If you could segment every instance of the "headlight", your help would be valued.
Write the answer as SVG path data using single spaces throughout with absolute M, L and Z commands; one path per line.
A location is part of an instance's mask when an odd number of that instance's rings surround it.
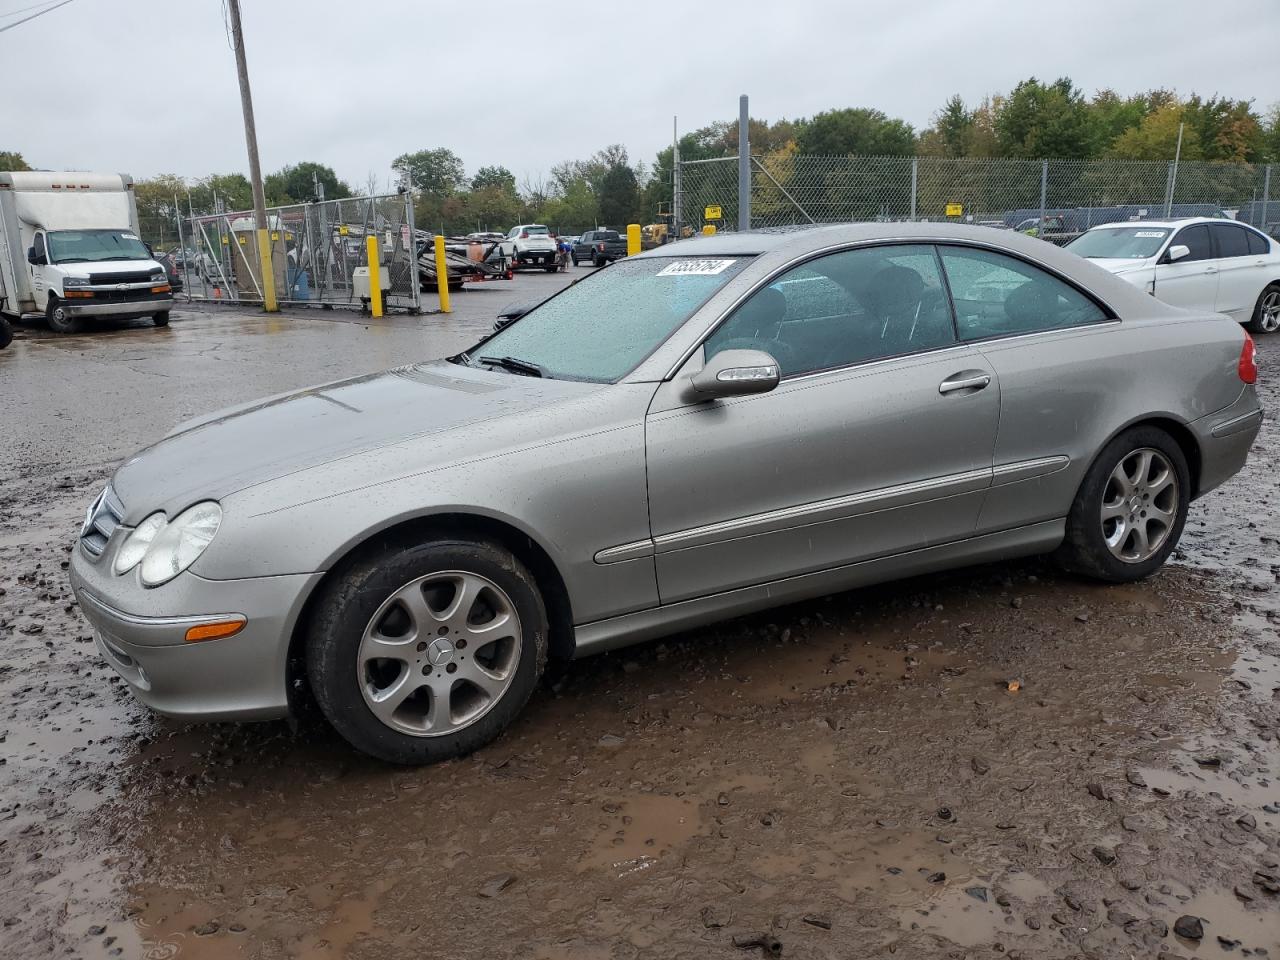
M 140 564 L 140 577 L 144 586 L 155 587 L 167 582 L 190 567 L 202 554 L 217 532 L 222 518 L 221 508 L 216 502 L 208 501 L 192 506 L 168 523 L 161 512 L 149 516 L 139 525 L 121 547 L 113 566 L 117 574 L 123 574 Z
M 74 288 L 89 286 L 89 279 L 86 277 L 72 277 L 68 276 L 63 278 L 63 288 Z
M 142 521 L 128 537 L 117 554 L 113 566 L 115 573 L 120 576 L 130 571 L 143 559 L 156 536 L 164 527 L 166 523 L 165 515 L 159 512 L 151 515 Z
M 165 279 L 167 275 L 163 269 L 151 272 L 151 281 L 161 281 Z

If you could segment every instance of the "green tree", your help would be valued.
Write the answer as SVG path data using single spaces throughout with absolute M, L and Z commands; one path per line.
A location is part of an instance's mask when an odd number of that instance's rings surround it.
M 601 220 L 598 200 L 589 183 L 583 177 L 568 180 L 567 185 L 559 188 L 556 196 L 550 199 L 542 213 L 543 220 L 551 227 L 563 233 L 577 233 L 594 228 Z
M 1272 163 L 1280 162 L 1280 102 L 1271 106 L 1265 118 L 1263 130 L 1263 147 L 1264 155 L 1261 160 Z
M 323 164 L 308 161 L 284 166 L 278 171 L 267 176 L 264 180 L 264 190 L 268 203 L 275 205 L 309 202 L 315 198 L 315 178 L 323 185 L 325 199 L 339 199 L 352 196 L 351 188 L 338 178 L 333 169 Z
M 480 168 L 471 180 L 471 191 L 477 191 L 491 187 L 496 188 L 513 196 L 518 196 L 515 176 L 506 166 L 486 166 Z
M 819 113 L 798 128 L 796 139 L 800 154 L 828 156 L 851 155 L 906 156 L 915 153 L 915 136 L 912 127 L 902 120 L 889 117 L 879 110 L 864 108 L 846 108 Z
M 8 172 L 19 171 L 28 171 L 32 169 L 23 158 L 22 154 L 18 152 L 0 151 L 0 171 Z
M 451 149 L 442 148 L 427 149 L 401 155 L 392 162 L 392 169 L 401 175 L 408 174 L 415 190 L 425 194 L 432 194 L 443 197 L 458 192 L 466 183 L 463 161 Z
M 1265 136 L 1262 124 L 1247 100 L 1236 101 L 1215 96 L 1206 100 L 1193 93 L 1184 104 L 1183 117 L 1188 129 L 1194 129 L 1205 159 L 1236 162 L 1257 162 L 1265 150 Z
M 198 214 L 206 214 L 216 212 L 215 196 L 221 200 L 224 211 L 246 211 L 252 208 L 253 204 L 251 183 L 242 173 L 216 174 L 196 181 L 190 188 L 190 207 Z
M 932 127 L 921 134 L 917 144 L 917 152 L 923 156 L 942 156 L 955 158 L 969 156 L 975 131 L 975 114 L 966 107 L 962 98 L 957 94 L 949 98 L 943 108 L 934 115 Z
M 1002 155 L 1010 157 L 1047 158 L 1087 158 L 1093 151 L 1088 104 L 1079 90 L 1073 87 L 1070 78 L 1061 78 L 1046 86 L 1033 77 L 1018 84 L 1008 98 L 1001 102 L 995 117 L 995 130 Z
M 1109 154 L 1115 158 L 1131 160 L 1172 160 L 1177 149 L 1179 125 L 1183 123 L 1184 108 L 1176 102 L 1164 105 L 1148 115 L 1139 125 L 1128 130 L 1118 137 L 1110 147 Z M 1195 126 L 1184 127 L 1181 156 L 1185 160 L 1194 160 L 1203 158 L 1199 134 Z
M 635 221 L 639 214 L 639 186 L 635 171 L 624 162 L 616 161 L 609 166 L 601 179 L 599 190 L 599 215 L 602 222 L 616 229 L 622 230 L 630 223 Z

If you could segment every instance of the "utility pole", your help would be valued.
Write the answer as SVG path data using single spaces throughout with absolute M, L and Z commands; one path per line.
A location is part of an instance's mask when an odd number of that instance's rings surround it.
M 1168 194 L 1166 200 L 1165 216 L 1168 220 L 1172 215 L 1172 208 L 1176 185 L 1184 128 L 1184 124 L 1180 122 L 1174 160 L 1170 172 Z
M 747 231 L 751 229 L 751 179 L 749 133 L 749 116 L 748 95 L 740 95 L 740 106 L 738 136 L 739 142 L 739 182 L 738 227 L 739 231 Z
M 239 0 L 228 0 L 229 10 L 241 97 L 255 214 L 256 242 L 262 281 L 263 305 L 266 312 L 278 312 L 264 191 L 261 173 L 251 92 L 248 75 Z

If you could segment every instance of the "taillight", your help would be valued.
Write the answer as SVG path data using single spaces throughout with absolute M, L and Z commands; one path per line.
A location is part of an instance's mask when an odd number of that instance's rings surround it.
M 606 246 L 604 242 L 599 243 L 597 249 L 601 252 L 605 252 Z
M 1238 375 L 1241 381 L 1246 384 L 1256 384 L 1258 372 L 1256 358 L 1256 344 L 1249 333 L 1245 331 L 1245 338 L 1238 363 Z
M 521 240 L 522 239 L 528 239 L 529 235 L 528 231 L 522 231 L 520 235 Z

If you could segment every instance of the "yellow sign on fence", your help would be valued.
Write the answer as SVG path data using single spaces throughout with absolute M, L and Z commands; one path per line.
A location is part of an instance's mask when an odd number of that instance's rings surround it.
M 964 209 L 962 204 L 958 203 L 946 203 L 945 214 L 948 217 L 959 217 L 963 216 Z
M 339 226 L 339 232 L 340 236 L 347 236 L 349 233 L 349 229 L 347 225 L 343 224 Z
M 722 219 L 722 210 L 720 205 L 716 204 L 717 205 L 706 205 L 704 213 L 704 220 L 717 220 Z

